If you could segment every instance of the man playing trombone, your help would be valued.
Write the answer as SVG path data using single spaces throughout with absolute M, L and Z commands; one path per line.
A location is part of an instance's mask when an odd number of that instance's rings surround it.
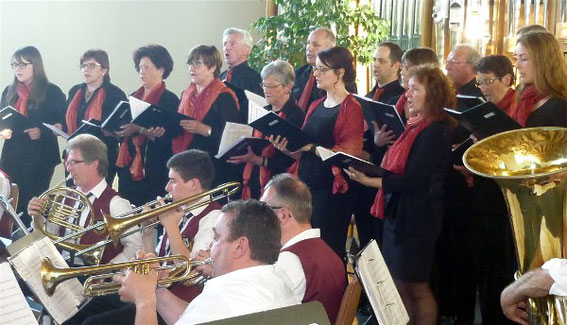
M 108 185 L 105 179 L 108 170 L 107 147 L 100 139 L 88 134 L 82 134 L 69 140 L 66 147 L 67 158 L 65 164 L 67 170 L 73 179 L 76 189 L 85 195 L 89 200 L 94 210 L 94 220 L 89 220 L 91 216 L 90 211 L 82 211 L 77 225 L 83 227 L 91 222 L 95 223 L 102 220 L 102 212 L 115 216 L 122 215 L 131 211 L 130 203 L 124 199 Z M 129 261 L 142 246 L 140 233 L 135 235 L 123 238 L 115 245 L 107 245 L 100 260 L 101 264 L 125 262 Z M 35 197 L 30 200 L 27 213 L 35 219 L 40 218 L 43 225 L 47 222 L 42 214 L 42 206 L 46 199 Z M 93 231 L 86 232 L 77 241 L 81 244 L 94 244 L 108 238 L 108 232 L 104 229 L 100 233 Z M 49 224 L 47 231 L 53 234 L 62 233 L 57 225 Z M 83 264 L 79 260 L 75 259 L 74 263 Z M 67 234 L 73 230 L 66 229 Z

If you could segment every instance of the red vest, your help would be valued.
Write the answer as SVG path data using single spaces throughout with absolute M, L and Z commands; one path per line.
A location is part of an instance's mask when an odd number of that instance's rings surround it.
M 199 224 L 200 220 L 214 210 L 220 210 L 221 206 L 218 202 L 214 202 L 210 204 L 199 214 L 190 219 L 187 225 L 181 234 L 182 238 L 187 238 L 193 241 L 199 229 Z M 169 289 L 174 295 L 187 302 L 190 302 L 202 292 L 202 286 L 197 285 L 189 286 L 184 286 L 182 283 L 178 282 L 172 285 Z M 166 244 L 168 240 L 167 234 L 165 231 L 162 241 L 159 253 L 159 256 L 166 256 L 165 253 Z
M 119 194 L 108 185 L 99 198 L 95 199 L 92 205 L 94 210 L 95 218 L 94 223 L 103 220 L 102 213 L 110 214 L 110 203 L 113 197 Z M 123 244 L 119 241 L 116 245 L 110 244 L 106 245 L 100 264 L 106 264 L 123 250 Z M 82 236 L 79 242 L 81 244 L 92 244 L 108 239 L 108 232 L 106 229 L 103 233 L 99 234 L 92 231 L 87 232 L 86 234 Z M 86 219 L 85 224 L 89 224 L 89 218 Z
M 296 255 L 300 260 L 306 279 L 306 291 L 302 303 L 313 301 L 318 301 L 322 303 L 330 320 L 331 324 L 335 323 L 346 285 L 346 275 L 344 265 L 340 259 L 332 249 L 320 238 L 310 238 L 299 242 L 281 250 L 290 252 Z

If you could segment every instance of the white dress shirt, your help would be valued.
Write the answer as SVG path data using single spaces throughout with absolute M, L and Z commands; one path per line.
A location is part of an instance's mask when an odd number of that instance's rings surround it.
M 11 192 L 11 185 L 9 179 L 4 176 L 4 174 L 0 173 L 0 196 L 3 196 L 6 200 L 7 202 L 10 198 Z M 0 205 L 0 220 L 1 220 L 4 213 L 4 209 L 5 208 Z
M 554 283 L 551 287 L 549 293 L 550 295 L 567 296 L 567 259 L 554 258 L 543 264 L 542 268 L 547 270 L 554 281 Z
M 190 303 L 176 324 L 194 324 L 244 315 L 294 305 L 300 303 L 292 294 L 290 290 L 277 274 L 273 265 L 260 265 L 237 270 L 212 279 L 206 282 L 203 292 Z
M 292 291 L 295 297 L 301 301 L 303 300 L 306 290 L 306 279 L 301 262 L 298 256 L 291 252 L 285 251 L 281 251 L 279 255 L 278 260 L 275 264 L 276 271 Z M 320 229 L 314 228 L 303 231 L 290 239 L 283 245 L 282 250 L 295 244 L 301 241 L 313 238 L 320 238 Z

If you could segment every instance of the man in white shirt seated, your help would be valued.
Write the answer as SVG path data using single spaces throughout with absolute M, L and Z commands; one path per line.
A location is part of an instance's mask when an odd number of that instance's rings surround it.
M 156 289 L 158 274 L 153 270 L 147 275 L 140 275 L 129 270 L 125 271 L 125 276 L 115 276 L 116 280 L 120 281 L 122 286 L 119 292 L 122 300 L 136 303 L 136 324 L 157 324 L 157 311 L 167 324 L 193 324 L 227 318 L 284 307 L 299 303 L 290 290 L 276 272 L 273 264 L 277 260 L 280 247 L 281 229 L 276 215 L 266 204 L 255 200 L 230 202 L 222 208 L 222 212 L 214 228 L 214 238 L 210 245 L 213 270 L 213 278 L 206 283 L 202 293 L 188 304 L 165 289 Z M 148 254 L 140 252 L 139 257 L 146 258 Z
M 528 272 L 504 289 L 501 295 L 501 304 L 504 314 L 510 319 L 518 323 L 527 325 L 528 315 L 526 311 L 526 303 L 528 298 L 537 298 L 544 297 L 548 295 L 567 296 L 567 259 L 561 259 L 555 258 L 546 262 L 541 268 Z
M 11 228 L 12 223 L 10 222 L 11 218 L 10 216 L 4 216 L 5 208 L 0 204 L 0 237 L 11 238 L 12 229 Z M 4 198 L 7 203 L 10 198 L 11 192 L 11 183 L 7 175 L 0 169 L 0 195 Z
M 109 165 L 106 145 L 97 137 L 87 134 L 83 134 L 73 138 L 67 142 L 66 150 L 67 154 L 65 165 L 74 182 L 76 189 L 88 197 L 94 210 L 95 219 L 91 223 L 96 223 L 103 220 L 102 212 L 116 216 L 132 211 L 129 201 L 120 197 L 106 182 L 105 178 L 107 174 Z M 142 248 L 141 234 L 137 233 L 123 238 L 115 245 L 106 245 L 104 252 L 100 260 L 100 264 L 126 262 L 135 256 L 136 251 Z M 105 228 L 101 233 L 90 231 L 79 238 L 78 243 L 90 245 L 108 239 L 108 232 Z M 45 224 L 45 218 L 41 214 L 43 200 L 35 197 L 30 200 L 28 207 L 28 214 L 34 218 L 41 218 L 40 224 Z M 88 209 L 80 215 L 79 224 L 83 228 L 91 222 Z M 59 233 L 56 225 L 47 229 L 54 234 Z M 74 263 L 81 263 L 77 258 Z M 66 234 L 71 233 L 68 228 Z
M 332 324 L 334 324 L 336 319 L 346 285 L 346 274 L 344 264 L 336 254 L 320 237 L 320 230 L 311 228 L 312 199 L 308 187 L 301 181 L 288 174 L 280 174 L 273 177 L 266 186 L 261 200 L 265 202 L 276 211 L 282 230 L 281 242 L 283 246 L 276 264 L 277 271 L 292 290 L 295 296 L 303 302 L 321 301 Z

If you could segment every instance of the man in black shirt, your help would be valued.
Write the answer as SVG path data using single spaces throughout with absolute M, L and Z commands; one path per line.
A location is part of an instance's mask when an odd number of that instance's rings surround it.
M 292 94 L 298 102 L 303 111 L 307 110 L 312 102 L 324 96 L 324 92 L 317 88 L 313 75 L 312 67 L 315 66 L 316 59 L 319 52 L 335 46 L 336 42 L 335 36 L 331 30 L 324 28 L 319 28 L 311 32 L 307 40 L 306 51 L 306 57 L 307 63 L 299 68 L 295 72 L 296 78 L 295 83 L 292 89 Z
M 457 45 L 450 53 L 447 58 L 446 65 L 447 74 L 452 81 L 458 94 L 462 95 L 466 95 L 479 97 L 483 97 L 482 93 L 476 85 L 475 72 L 474 66 L 480 58 L 480 56 L 476 49 L 467 45 Z
M 376 82 L 376 86 L 365 96 L 374 100 L 386 103 L 392 98 L 399 96 L 405 92 L 404 88 L 400 84 L 399 79 L 399 75 L 401 68 L 401 59 L 403 52 L 398 44 L 391 42 L 381 42 L 376 50 L 374 54 L 374 75 Z

